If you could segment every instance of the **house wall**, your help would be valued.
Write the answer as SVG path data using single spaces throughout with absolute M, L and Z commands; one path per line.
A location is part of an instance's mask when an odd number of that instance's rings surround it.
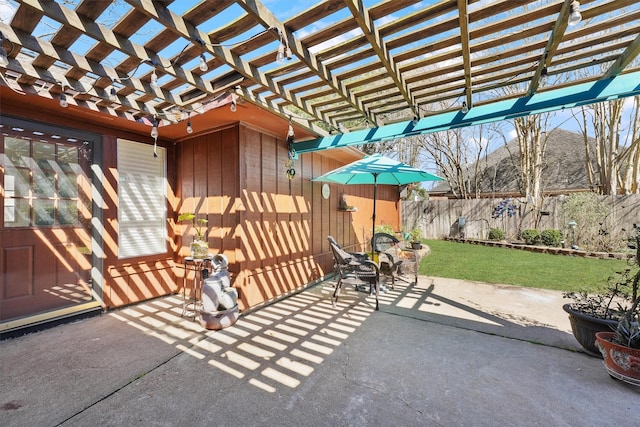
M 178 142 L 178 212 L 194 212 L 208 220 L 208 240 L 211 253 L 224 253 L 229 259 L 233 286 L 238 289 L 241 310 L 256 306 L 325 276 L 333 271 L 333 262 L 326 237 L 332 234 L 343 247 L 353 250 L 369 249 L 363 244 L 370 239 L 373 187 L 364 185 L 353 186 L 331 185 L 331 196 L 325 200 L 321 194 L 321 183 L 311 182 L 311 178 L 318 176 L 357 158 L 355 154 L 338 160 L 330 153 L 306 153 L 294 162 L 296 173 L 293 179 L 287 179 L 285 161 L 289 158 L 285 140 L 237 122 L 234 126 Z M 398 224 L 398 188 L 389 186 L 379 186 L 377 194 L 377 223 Z M 193 233 L 192 226 L 180 226 L 177 242 L 179 249 L 176 260 L 178 264 L 187 253 Z M 338 205 L 343 192 L 350 205 L 358 207 L 358 212 L 339 212 Z
M 102 168 L 94 164 L 93 169 L 103 193 L 93 201 L 98 204 L 102 214 L 102 219 L 93 218 L 91 222 L 94 229 L 102 229 L 103 251 L 81 256 L 91 265 L 91 257 L 99 259 L 101 271 L 92 273 L 91 286 L 105 308 L 113 308 L 176 292 L 181 284 L 176 279 L 174 258 L 175 246 L 174 240 L 173 211 L 176 201 L 174 193 L 176 172 L 174 164 L 175 156 L 172 141 L 158 140 L 158 145 L 167 149 L 167 174 L 168 190 L 167 207 L 169 222 L 168 226 L 169 236 L 166 253 L 152 256 L 131 258 L 119 260 L 117 254 L 118 207 L 117 186 L 117 139 L 122 138 L 145 143 L 152 143 L 152 138 L 95 124 L 89 120 L 81 122 L 65 115 L 63 110 L 55 114 L 24 104 L 4 103 L 1 112 L 8 119 L 28 120 L 36 130 L 39 124 L 53 128 L 68 129 L 95 134 L 102 142 L 93 151 L 93 158 L 102 158 Z M 38 273 L 28 276 L 35 281 L 39 276 L 58 277 L 68 269 L 67 264 L 80 256 L 55 249 L 61 247 L 75 247 L 69 233 L 54 227 L 48 231 L 43 229 L 23 230 L 22 242 L 33 246 L 32 252 L 38 252 L 37 263 L 32 270 Z M 0 268 L 0 275 L 9 281 L 5 268 Z M 9 311 L 1 320 L 12 316 Z M 34 306 L 32 313 L 38 312 L 39 308 Z M 30 242 L 45 241 L 45 245 Z M 11 243 L 6 239 L 1 244 Z M 24 284 L 27 288 L 34 285 Z
M 176 199 L 174 194 L 176 169 L 172 160 L 175 156 L 172 144 L 166 144 L 167 156 L 167 170 L 168 186 L 167 213 L 169 237 L 166 253 L 149 256 L 123 259 L 118 259 L 118 199 L 117 194 L 118 182 L 117 159 L 117 136 L 111 135 L 103 135 L 103 177 L 104 195 L 103 218 L 104 260 L 104 279 L 103 300 L 108 308 L 118 307 L 177 292 L 182 282 L 177 282 L 174 259 L 174 253 L 175 249 L 173 228 L 173 207 Z M 139 141 L 140 137 L 133 137 L 132 140 Z
M 287 146 L 283 139 L 239 123 L 179 141 L 158 140 L 158 144 L 167 150 L 167 204 L 169 236 L 166 253 L 152 256 L 118 259 L 118 202 L 117 139 L 121 138 L 152 144 L 150 137 L 73 119 L 65 116 L 63 111 L 56 115 L 20 105 L 3 105 L 3 113 L 24 120 L 97 134 L 102 142 L 93 152 L 102 165 L 92 165 L 102 193 L 95 199 L 102 217 L 90 220 L 103 248 L 88 255 L 100 263 L 99 272 L 93 271 L 91 285 L 106 309 L 114 308 L 180 291 L 183 283 L 183 257 L 187 255 L 193 229 L 175 222 L 180 212 L 195 212 L 208 218 L 208 241 L 211 252 L 225 254 L 229 259 L 233 282 L 239 291 L 241 309 L 253 307 L 333 273 L 333 264 L 327 240 L 329 234 L 348 250 L 366 251 L 370 239 L 373 187 L 368 185 L 348 186 L 332 184 L 329 200 L 321 196 L 321 184 L 310 180 L 361 156 L 349 148 L 300 155 L 295 164 L 296 176 L 291 180 L 287 179 L 285 162 L 288 158 Z M 398 188 L 379 185 L 377 193 L 377 224 L 388 224 L 398 228 Z M 54 253 L 43 252 L 38 257 L 38 266 L 60 265 Z M 343 212 L 337 208 L 343 195 L 349 204 L 358 208 L 358 212 Z M 53 247 L 68 244 L 61 240 L 48 242 Z M 8 272 L 0 271 L 4 278 Z

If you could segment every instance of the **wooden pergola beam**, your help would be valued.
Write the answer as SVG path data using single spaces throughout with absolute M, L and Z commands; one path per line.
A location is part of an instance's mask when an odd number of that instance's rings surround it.
M 295 147 L 298 153 L 310 152 L 401 138 L 414 135 L 424 134 L 477 125 L 529 115 L 549 112 L 627 97 L 640 95 L 640 87 L 637 83 L 640 79 L 640 71 L 636 71 L 614 77 L 593 82 L 578 83 L 563 88 L 551 90 L 520 98 L 509 99 L 475 107 L 466 114 L 456 111 L 452 111 L 431 115 L 421 119 L 415 124 L 411 121 L 403 121 L 390 125 L 338 135 L 324 137 L 297 143 Z

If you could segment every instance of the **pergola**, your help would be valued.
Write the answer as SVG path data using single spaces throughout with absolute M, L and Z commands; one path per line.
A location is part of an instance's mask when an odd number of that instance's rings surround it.
M 630 0 L 443 0 L 437 1 L 395 0 L 371 1 L 339 0 L 287 2 L 287 15 L 280 17 L 259 0 L 115 0 L 7 0 L 13 12 L 0 23 L 2 46 L 9 59 L 0 62 L 4 85 L 18 92 L 65 100 L 109 120 L 129 121 L 132 126 L 180 126 L 182 133 L 186 122 L 220 105 L 249 107 L 249 103 L 274 113 L 303 131 L 304 138 L 296 138 L 295 150 L 303 152 L 419 134 L 565 108 L 639 94 L 640 1 Z

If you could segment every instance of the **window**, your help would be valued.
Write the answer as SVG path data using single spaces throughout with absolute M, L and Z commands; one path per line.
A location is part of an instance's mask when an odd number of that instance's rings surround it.
M 167 249 L 167 238 L 166 166 L 165 149 L 158 147 L 157 152 L 157 157 L 154 157 L 152 146 L 125 140 L 118 140 L 118 196 L 119 200 L 118 217 L 118 258 L 124 258 L 165 253 Z
M 4 194 L 3 225 L 8 228 L 29 227 L 77 226 L 85 216 L 88 220 L 90 208 L 89 179 L 85 171 L 90 155 L 91 143 L 58 134 L 50 134 L 40 131 L 33 131 L 15 126 L 3 129 L 2 147 L 3 151 L 0 155 L 0 163 L 4 168 L 3 180 Z

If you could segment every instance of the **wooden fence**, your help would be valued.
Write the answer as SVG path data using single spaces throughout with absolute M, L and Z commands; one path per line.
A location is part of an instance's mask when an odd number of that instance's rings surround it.
M 561 206 L 565 199 L 561 196 L 545 198 L 539 225 L 535 226 L 535 215 L 530 205 L 524 198 L 510 199 L 510 204 L 513 208 L 513 217 L 506 210 L 501 216 L 493 217 L 496 207 L 506 199 L 476 199 L 468 200 L 446 199 L 434 199 L 426 201 L 403 201 L 401 207 L 401 217 L 404 230 L 410 230 L 418 226 L 422 231 L 425 238 L 434 239 L 442 237 L 464 237 L 472 239 L 487 239 L 490 228 L 499 228 L 504 231 L 506 240 L 518 240 L 520 231 L 531 228 L 535 228 L 540 231 L 551 228 L 560 230 L 566 240 L 575 239 L 579 244 L 580 223 L 574 232 L 567 226 L 573 218 L 565 218 Z M 600 236 L 624 236 L 629 234 L 633 224 L 640 224 L 640 195 L 629 195 L 625 196 L 601 196 L 610 209 L 609 213 L 601 219 L 599 232 Z

